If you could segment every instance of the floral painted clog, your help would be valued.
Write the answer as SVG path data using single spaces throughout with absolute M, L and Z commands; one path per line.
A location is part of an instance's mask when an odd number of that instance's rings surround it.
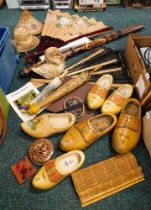
M 21 123 L 21 126 L 22 130 L 30 136 L 34 137 L 35 138 L 42 138 L 47 137 L 53 134 L 63 132 L 67 130 L 75 123 L 76 119 L 74 115 L 75 114 L 69 113 L 53 114 L 47 113 L 49 114 L 43 114 L 34 118 L 35 119 L 30 120 L 26 122 Z

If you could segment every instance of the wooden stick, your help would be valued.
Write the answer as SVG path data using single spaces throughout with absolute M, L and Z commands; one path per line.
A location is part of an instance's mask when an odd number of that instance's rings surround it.
M 107 43 L 120 38 L 126 36 L 131 33 L 133 33 L 137 31 L 142 29 L 145 26 L 142 24 L 136 24 L 138 25 L 134 25 L 123 29 L 122 30 L 111 33 L 110 34 L 103 37 L 99 39 L 97 39 L 82 46 L 73 50 L 71 50 L 66 53 L 65 54 L 66 57 L 69 57 L 74 55 L 81 51 L 84 51 L 89 50 L 96 47 L 101 46 Z
M 52 80 L 48 79 L 43 79 L 31 78 L 31 82 L 34 83 L 48 83 Z
M 52 80 L 47 79 L 43 79 L 31 78 L 31 82 L 37 87 L 39 87 L 43 86 L 43 85 L 51 82 L 53 80 L 51 79 Z M 64 79 L 64 78 L 67 74 L 68 71 L 65 70 L 62 74 L 57 77 L 60 79 Z
M 97 71 L 97 70 L 102 68 L 103 67 L 107 65 L 113 64 L 118 62 L 118 60 L 116 59 L 114 59 L 103 63 L 94 65 L 89 67 L 78 70 L 67 74 L 69 76 L 70 76 L 81 73 L 82 72 L 89 71 L 93 69 L 95 70 L 93 71 Z
M 104 52 L 105 50 L 104 49 L 100 49 L 100 50 L 87 57 L 82 60 L 81 60 L 77 63 L 76 63 L 71 66 L 65 69 L 69 71 L 70 70 L 78 66 L 79 65 L 84 63 L 90 60 L 94 57 Z
M 122 67 L 118 67 L 118 68 L 109 69 L 103 70 L 98 71 L 93 73 L 93 75 L 97 75 L 107 73 L 111 73 L 115 72 L 122 71 Z

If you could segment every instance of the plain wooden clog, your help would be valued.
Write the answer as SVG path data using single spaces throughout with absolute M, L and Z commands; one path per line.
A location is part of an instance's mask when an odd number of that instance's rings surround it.
M 47 137 L 53 134 L 63 132 L 67 130 L 74 124 L 76 120 L 75 116 L 71 113 L 52 114 L 48 113 L 49 114 L 43 114 L 33 119 L 26 122 L 21 123 L 21 126 L 22 130 L 30 136 L 34 137 L 35 138 L 42 138 Z

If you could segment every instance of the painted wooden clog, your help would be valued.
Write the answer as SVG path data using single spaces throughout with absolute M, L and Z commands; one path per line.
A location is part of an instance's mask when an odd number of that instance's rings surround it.
M 65 178 L 73 172 L 77 170 L 81 167 L 84 162 L 85 158 L 85 156 L 83 152 L 78 150 L 74 150 L 58 157 L 55 159 L 47 161 L 40 169 L 33 179 L 32 182 L 33 187 L 34 187 L 41 190 L 47 190 L 55 186 Z
M 140 137 L 141 127 L 141 108 L 140 104 L 138 100 L 133 98 L 130 98 L 126 103 L 121 112 L 120 116 L 118 120 L 115 128 L 113 132 L 112 139 L 112 143 L 114 148 L 118 153 L 123 154 L 129 152 L 135 147 L 138 142 Z
M 87 103 L 89 108 L 93 110 L 100 108 L 103 103 L 104 102 L 107 95 L 111 87 L 113 81 L 113 77 L 111 75 L 107 74 L 105 75 L 104 75 L 100 78 L 97 80 L 96 84 L 92 86 L 92 87 L 88 93 L 87 98 Z
M 35 138 L 42 138 L 47 137 L 53 134 L 63 132 L 67 130 L 75 123 L 76 119 L 74 115 L 75 114 L 69 113 L 53 114 L 47 113 L 49 114 L 43 114 L 33 119 L 26 122 L 21 123 L 21 126 L 22 130 L 30 136 L 34 137 Z
M 125 85 L 122 85 L 116 90 L 106 99 L 101 108 L 101 112 L 103 113 L 107 113 L 118 114 L 122 109 L 128 98 L 130 98 L 133 92 L 133 88 L 132 85 L 127 84 L 123 84 Z
M 65 134 L 61 140 L 59 145 L 61 150 L 66 151 L 77 150 L 75 149 L 81 150 L 85 149 L 87 147 L 100 137 L 107 134 L 108 133 L 113 129 L 116 123 L 117 119 L 117 118 L 114 114 L 110 114 L 107 113 L 98 115 L 92 117 L 87 120 L 81 122 L 71 127 Z

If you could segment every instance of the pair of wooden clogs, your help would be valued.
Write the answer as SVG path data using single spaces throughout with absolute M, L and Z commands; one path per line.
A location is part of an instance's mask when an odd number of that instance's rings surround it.
M 111 88 L 113 81 L 113 77 L 109 74 L 105 74 L 97 80 L 97 82 L 92 87 L 88 93 L 87 98 L 87 103 L 89 108 L 93 110 L 95 110 L 99 108 L 101 108 L 101 113 L 109 113 L 118 114 L 121 110 L 123 106 L 127 99 L 131 97 L 133 90 L 132 86 L 128 84 L 121 85 L 121 86 L 110 95 L 108 96 L 109 91 Z

